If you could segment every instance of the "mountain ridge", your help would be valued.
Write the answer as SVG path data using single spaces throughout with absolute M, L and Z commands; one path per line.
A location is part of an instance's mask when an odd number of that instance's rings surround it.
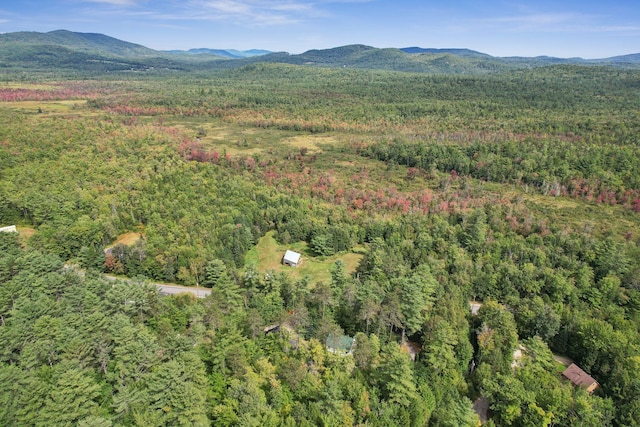
M 346 68 L 444 74 L 490 74 L 550 65 L 574 64 L 640 68 L 640 53 L 590 60 L 579 58 L 559 58 L 547 56 L 529 57 L 495 57 L 485 53 L 465 48 L 424 48 L 415 46 L 402 48 L 379 48 L 362 44 L 354 44 L 324 49 L 312 49 L 300 54 L 293 54 L 256 49 L 247 50 L 198 48 L 185 51 L 160 51 L 97 33 L 81 33 L 64 30 L 58 30 L 45 33 L 28 31 L 0 34 L 0 69 L 56 68 L 95 71 L 121 71 L 163 69 L 190 70 L 209 70 L 235 68 L 259 62 L 335 68 Z
M 256 56 L 260 56 L 272 53 L 271 51 L 259 49 L 242 50 L 230 49 L 195 48 L 187 50 L 172 50 L 160 51 L 163 52 L 173 54 L 200 55 L 214 55 L 226 58 L 234 59 L 238 59 Z
M 411 47 L 400 48 L 400 50 L 406 53 L 411 54 L 444 54 L 448 53 L 460 56 L 469 57 L 494 58 L 491 55 L 477 51 L 469 49 L 463 48 L 424 48 L 415 46 Z
M 157 54 L 157 51 L 138 44 L 128 42 L 99 33 L 85 33 L 73 32 L 66 30 L 57 30 L 46 33 L 32 32 L 25 31 L 23 32 L 5 33 L 0 35 L 0 48 L 9 43 L 7 42 L 21 43 L 31 45 L 54 45 L 67 48 L 78 51 L 89 52 L 103 52 L 118 56 L 153 56 Z

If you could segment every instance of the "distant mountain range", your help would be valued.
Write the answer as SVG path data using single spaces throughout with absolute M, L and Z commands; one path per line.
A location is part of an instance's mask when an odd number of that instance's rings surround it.
M 265 55 L 273 52 L 267 50 L 253 49 L 244 51 L 240 51 L 233 49 L 219 49 L 199 48 L 194 49 L 184 50 L 176 50 L 162 51 L 164 52 L 174 54 L 207 55 L 214 55 L 226 58 L 237 59 Z
M 450 54 L 462 57 L 475 58 L 482 58 L 487 59 L 492 57 L 491 55 L 468 49 L 457 49 L 453 48 L 447 49 L 431 48 L 409 47 L 399 49 L 402 51 L 409 54 Z
M 293 64 L 304 66 L 369 69 L 440 74 L 492 74 L 514 70 L 561 64 L 604 65 L 616 67 L 640 69 L 640 53 L 593 60 L 577 58 L 532 57 L 497 57 L 467 49 L 441 49 L 414 47 L 398 48 L 379 48 L 363 45 L 352 45 L 320 50 L 310 50 L 301 54 L 292 54 L 255 49 L 245 51 L 201 48 L 184 51 L 158 51 L 101 34 L 85 33 L 58 30 L 46 33 L 22 32 L 0 34 L 0 70 L 70 70 L 82 72 L 141 71 L 164 69 L 191 71 L 235 68 L 260 62 Z

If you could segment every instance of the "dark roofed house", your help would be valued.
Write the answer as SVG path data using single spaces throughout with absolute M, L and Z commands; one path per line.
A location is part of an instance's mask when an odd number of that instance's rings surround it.
M 565 378 L 569 380 L 575 386 L 580 386 L 585 388 L 588 393 L 591 393 L 599 387 L 599 383 L 592 377 L 575 364 L 572 363 L 562 374 Z

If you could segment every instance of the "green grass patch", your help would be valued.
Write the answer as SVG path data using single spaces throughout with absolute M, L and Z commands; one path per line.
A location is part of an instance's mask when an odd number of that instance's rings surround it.
M 286 145 L 299 150 L 306 149 L 309 153 L 313 153 L 317 152 L 322 151 L 321 146 L 323 144 L 335 144 L 337 141 L 335 137 L 324 135 L 316 135 L 302 134 L 287 138 L 282 141 Z
M 566 370 L 567 368 L 567 366 L 561 362 L 555 361 L 554 364 L 554 371 L 559 374 L 560 374 Z
M 28 101 L 0 102 L 0 108 L 33 113 L 56 114 L 73 112 L 77 112 L 76 110 L 86 105 L 86 100 L 67 100 L 45 101 Z
M 120 235 L 117 238 L 113 243 L 105 248 L 106 249 L 113 247 L 119 244 L 122 244 L 128 246 L 134 246 L 144 235 L 144 233 L 134 232 L 128 232 Z
M 275 231 L 270 231 L 258 241 L 257 245 L 249 251 L 246 257 L 246 265 L 252 265 L 260 272 L 265 273 L 271 271 L 287 273 L 294 280 L 305 277 L 309 278 L 312 284 L 319 282 L 327 282 L 331 280 L 331 271 L 336 260 L 341 259 L 345 264 L 347 273 L 353 273 L 364 255 L 350 252 L 327 257 L 315 257 L 310 251 L 306 242 L 298 242 L 287 245 L 279 244 L 275 238 Z M 302 254 L 302 263 L 297 267 L 282 266 L 282 258 L 287 248 Z
M 56 84 L 34 83 L 28 83 L 21 81 L 17 82 L 4 82 L 0 83 L 0 89 L 18 89 L 39 90 L 48 91 L 55 90 L 60 88 L 60 86 Z
M 640 235 L 640 216 L 621 205 L 612 206 L 607 204 L 598 204 L 578 199 L 571 199 L 564 197 L 555 197 L 536 194 L 524 194 L 523 199 L 532 211 L 541 213 L 547 219 L 550 224 L 564 224 L 569 225 L 575 230 L 589 234 L 604 235 L 610 232 L 618 236 L 622 236 L 628 233 L 635 236 Z
M 299 134 L 291 131 L 283 131 L 275 129 L 263 129 L 240 125 L 231 124 L 218 119 L 208 121 L 194 120 L 190 121 L 171 119 L 165 120 L 165 125 L 175 127 L 194 139 L 198 138 L 205 149 L 218 151 L 233 155 L 252 155 L 256 153 L 267 153 L 277 151 L 278 147 L 282 149 L 287 146 L 285 141 Z
M 570 364 L 574 361 L 565 356 L 557 354 L 553 354 L 554 362 L 554 371 L 559 374 L 560 374 L 565 371 Z
M 17 226 L 17 228 L 18 232 L 21 237 L 22 238 L 27 239 L 34 235 L 37 231 L 35 229 L 31 227 L 21 226 Z
M 36 233 L 36 229 L 32 228 L 33 227 L 21 226 L 17 226 L 17 230 L 19 234 L 19 240 L 22 246 L 22 247 L 27 248 L 28 246 L 28 240 Z

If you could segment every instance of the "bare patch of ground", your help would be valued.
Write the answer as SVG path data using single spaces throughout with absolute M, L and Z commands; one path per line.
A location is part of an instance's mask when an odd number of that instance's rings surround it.
M 553 354 L 553 356 L 554 360 L 566 366 L 568 366 L 572 364 L 573 362 L 573 360 L 567 357 L 555 354 Z
M 34 228 L 17 226 L 17 229 L 19 234 L 22 238 L 27 239 L 31 237 L 36 231 Z
M 118 236 L 116 240 L 110 245 L 105 248 L 105 252 L 109 253 L 110 249 L 119 244 L 128 246 L 132 246 L 136 244 L 144 235 L 144 233 L 138 232 L 128 232 Z
M 283 139 L 282 142 L 287 145 L 298 148 L 306 148 L 310 153 L 318 152 L 322 151 L 319 144 L 326 144 L 335 143 L 336 139 L 332 137 L 326 136 L 298 135 L 300 136 L 296 136 Z
M 340 166 L 351 167 L 355 166 L 355 162 L 353 161 L 336 161 L 335 164 Z
M 488 421 L 489 403 L 488 399 L 484 397 L 478 397 L 473 404 L 473 410 L 478 416 L 482 425 Z
M 19 240 L 22 246 L 22 247 L 26 248 L 28 239 L 36 233 L 36 229 L 29 227 L 27 227 L 17 226 L 17 230 L 19 234 Z

